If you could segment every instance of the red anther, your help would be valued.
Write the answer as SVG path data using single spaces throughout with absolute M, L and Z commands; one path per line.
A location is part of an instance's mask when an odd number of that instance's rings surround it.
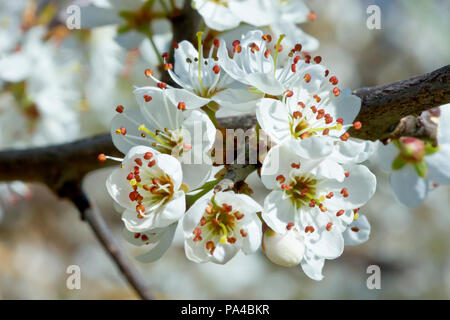
M 293 117 L 296 119 L 298 119 L 302 117 L 302 113 L 300 111 L 296 111 L 293 113 Z
M 187 110 L 186 109 L 186 106 L 184 102 L 179 102 L 177 106 L 177 109 L 183 111 Z
M 205 211 L 207 214 L 211 214 L 212 212 L 213 207 L 212 204 L 208 204 L 206 208 L 205 207 Z
M 218 39 L 214 39 L 213 43 L 216 48 L 219 48 L 220 44 L 220 40 Z
M 164 52 L 162 55 L 162 57 L 164 60 L 168 60 L 169 56 L 169 53 L 168 52 Z
M 300 52 L 302 49 L 302 45 L 301 44 L 297 44 L 294 46 L 294 50 L 297 52 Z
M 214 245 L 213 241 L 208 241 L 206 244 L 206 249 L 209 250 L 210 250 L 210 254 L 213 254 L 215 249 L 215 245 Z
M 135 178 L 137 182 L 141 182 L 141 179 L 139 175 L 135 175 Z
M 314 62 L 316 62 L 318 64 L 320 64 L 322 60 L 322 57 L 320 56 L 316 56 L 315 58 L 314 56 L 314 60 L 313 58 Z
M 238 53 L 240 53 L 242 51 L 242 47 L 239 45 L 238 45 L 233 48 L 233 52 Z
M 298 102 L 297 104 L 302 108 L 304 109 L 306 107 L 304 103 L 302 102 Z
M 321 202 L 318 206 L 321 212 L 326 212 L 327 210 L 327 209 Z
M 129 173 L 127 176 L 127 180 L 132 180 L 134 176 L 133 173 Z
M 107 159 L 105 155 L 106 154 L 101 153 L 103 154 L 99 154 L 97 158 L 99 160 L 97 161 L 104 162 L 107 160 Z
M 240 41 L 239 40 L 235 40 L 232 42 L 232 46 L 235 47 L 239 45 L 240 45 Z
M 132 201 L 134 201 L 138 199 L 138 197 L 139 193 L 137 191 L 133 191 L 129 193 L 129 199 Z
M 306 188 L 301 189 L 300 194 L 303 195 L 307 194 L 309 191 L 309 189 L 305 187 Z
M 337 215 L 338 217 L 344 214 L 345 212 L 345 211 L 341 209 L 342 210 L 340 210 L 336 213 L 336 217 Z
M 311 80 L 311 75 L 307 73 L 307 74 L 304 75 L 304 79 L 308 84 Z
M 144 234 L 141 236 L 142 241 L 146 242 L 147 241 L 149 240 L 148 236 Z
M 349 177 L 350 173 L 348 171 L 344 173 L 345 175 L 345 177 Z
M 328 77 L 329 73 L 329 70 L 326 70 L 325 73 L 325 77 Z
M 307 16 L 308 20 L 313 21 L 316 19 L 316 15 L 314 11 L 311 11 Z
M 310 206 L 308 207 L 315 207 L 316 203 L 317 202 L 313 199 L 311 199 L 308 205 Z
M 247 234 L 244 229 L 240 229 L 240 235 L 241 233 L 242 237 L 246 237 L 247 235 Z
M 352 210 L 354 211 L 352 212 L 356 213 L 361 209 L 359 208 L 357 208 Z
M 237 210 L 234 214 L 234 215 L 238 221 L 239 220 L 242 219 L 244 216 L 244 214 L 238 211 Z
M 193 240 L 195 242 L 203 240 L 204 239 L 200 236 L 202 235 L 196 235 Z
M 278 52 L 281 52 L 283 50 L 283 46 L 280 44 L 278 47 Z M 276 49 L 277 45 L 274 45 L 274 49 Z
M 324 116 L 323 114 L 319 113 L 316 118 L 318 120 L 322 119 Z
M 359 228 L 357 227 L 352 227 L 351 230 L 355 232 L 358 232 L 359 230 Z
M 330 114 L 326 114 L 325 117 L 325 123 L 328 124 L 332 123 L 333 122 L 333 118 L 330 116 L 328 115 Z
M 166 71 L 171 70 L 173 69 L 173 65 L 170 63 L 165 63 L 164 66 L 164 70 Z
M 233 244 L 236 242 L 236 238 L 232 237 L 228 237 L 227 239 L 228 243 Z
M 329 231 L 330 231 L 333 225 L 333 223 L 329 222 L 326 226 L 326 230 Z
M 286 225 L 286 229 L 289 230 L 294 226 L 294 223 L 291 222 Z
M 289 90 L 287 90 L 283 93 L 287 96 L 285 97 L 292 97 L 293 95 L 293 91 Z
M 292 64 L 291 66 L 291 70 L 294 74 L 296 71 L 296 64 Z
M 127 131 L 125 127 L 121 127 L 120 130 L 120 132 L 122 135 L 126 135 Z
M 276 177 L 276 181 L 278 181 L 280 183 L 284 183 L 286 179 L 285 178 L 283 175 L 279 175 Z
M 343 196 L 345 198 L 349 196 L 349 194 L 347 188 L 343 188 L 340 192 Z
M 226 212 L 231 212 L 232 210 L 232 206 L 225 203 L 224 202 L 223 207 L 225 211 Z
M 340 136 L 340 139 L 343 141 L 347 141 L 349 139 L 350 135 L 348 132 L 346 132 Z
M 155 165 L 156 161 L 155 159 L 152 160 L 148 162 L 148 167 L 153 167 Z
M 152 96 L 146 95 L 143 96 L 143 97 L 145 101 L 146 102 L 150 102 L 152 100 Z
M 252 43 L 251 45 L 250 43 L 250 47 L 253 54 L 254 53 L 258 51 L 259 51 L 259 46 L 254 43 Z
M 139 233 L 135 233 L 134 236 L 135 239 L 137 239 L 142 235 Z
M 353 123 L 353 126 L 355 130 L 360 130 L 362 126 L 362 123 L 359 121 L 357 121 Z
M 329 82 L 336 86 L 338 84 L 338 80 L 336 76 L 332 76 L 331 78 L 330 76 Z
M 291 163 L 291 167 L 293 168 L 300 169 L 300 163 Z
M 148 185 L 143 185 L 143 189 L 147 191 L 150 191 L 151 189 L 152 188 Z
M 221 69 L 220 70 L 220 66 L 218 65 L 216 65 L 212 68 L 215 74 L 219 74 Z
M 142 219 L 145 217 L 140 213 L 138 213 L 137 216 L 138 219 Z
M 173 40 L 172 45 L 174 49 L 178 49 L 179 47 L 178 43 L 174 41 Z
M 317 107 L 315 106 L 311 106 L 310 108 L 314 114 L 317 112 Z
M 313 226 L 308 226 L 306 227 L 305 228 L 305 233 L 310 232 L 311 233 L 315 231 L 313 230 L 315 230 Z
M 149 78 L 154 75 L 154 71 L 151 69 L 146 69 L 145 71 L 145 75 L 148 79 Z
M 311 56 L 309 55 L 304 55 L 305 63 L 309 64 L 311 61 Z
M 336 97 L 340 95 L 340 89 L 336 87 L 333 89 L 333 93 Z
M 287 191 L 291 189 L 290 185 L 286 184 L 282 184 L 281 186 L 281 190 L 282 189 Z
M 118 105 L 120 106 L 117 106 L 115 110 L 117 111 L 115 112 L 121 113 L 125 110 L 124 109 L 123 105 Z
M 341 118 L 339 118 L 335 121 L 338 123 L 343 124 L 344 120 Z
M 156 85 L 161 89 L 165 89 L 167 86 L 168 85 L 164 82 L 160 82 Z
M 220 223 L 216 218 L 212 218 L 211 221 L 214 225 L 219 226 L 220 224 Z
M 264 53 L 265 58 L 268 58 L 270 56 L 271 52 L 271 50 L 270 49 L 266 49 Z
M 331 198 L 334 196 L 333 192 L 330 192 L 330 193 L 326 195 L 326 198 L 330 199 Z
M 300 56 L 296 56 L 293 60 L 293 63 L 295 64 L 299 63 L 297 62 L 302 58 Z
M 328 135 L 330 130 L 327 128 L 323 130 L 322 134 L 324 135 Z
M 321 100 L 321 99 L 318 95 L 314 95 L 313 97 L 316 101 L 318 104 Z
M 157 185 L 161 184 L 161 180 L 158 178 L 154 177 L 153 179 L 152 177 L 152 183 L 153 185 Z
M 200 226 L 204 226 L 206 223 L 206 219 L 203 215 L 200 221 Z
M 196 235 L 200 235 L 202 232 L 200 228 L 196 227 L 193 231 L 193 234 Z
M 142 166 L 142 159 L 138 158 L 136 158 L 135 161 L 139 166 Z
M 309 132 L 305 132 L 301 134 L 300 137 L 301 139 L 305 139 L 311 137 L 311 134 Z
M 151 159 L 153 157 L 153 153 L 149 152 L 146 152 L 144 155 L 144 159 L 147 160 Z
M 136 211 L 139 213 L 145 213 L 145 206 L 142 204 L 138 204 L 136 207 Z

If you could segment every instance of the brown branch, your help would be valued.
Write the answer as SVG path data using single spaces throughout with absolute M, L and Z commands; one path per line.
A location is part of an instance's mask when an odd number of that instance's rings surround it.
M 94 203 L 90 203 L 80 189 L 72 191 L 72 201 L 77 207 L 82 214 L 82 218 L 88 223 L 100 243 L 111 258 L 130 285 L 141 299 L 147 300 L 151 300 L 154 298 L 148 287 L 145 286 L 145 281 L 136 269 L 130 262 L 128 257 L 123 252 L 99 210 Z

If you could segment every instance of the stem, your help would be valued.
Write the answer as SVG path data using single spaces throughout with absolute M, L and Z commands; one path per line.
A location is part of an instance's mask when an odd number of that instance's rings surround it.
M 191 207 L 198 199 L 213 189 L 220 181 L 220 179 L 216 179 L 205 183 L 203 186 L 193 191 L 202 190 L 202 191 L 197 193 L 194 195 L 188 195 L 186 196 L 187 208 Z
M 205 105 L 207 106 L 202 107 L 202 109 L 208 116 L 214 125 L 217 129 L 221 128 L 221 127 L 217 121 L 216 117 L 215 112 L 209 105 Z

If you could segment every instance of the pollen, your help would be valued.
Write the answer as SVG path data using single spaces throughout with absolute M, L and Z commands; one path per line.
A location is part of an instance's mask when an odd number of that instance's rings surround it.
M 124 109 L 123 105 L 118 105 L 120 106 L 117 106 L 115 110 L 117 111 L 115 112 L 122 113 L 123 113 Z
M 154 71 L 151 69 L 146 69 L 145 71 L 145 75 L 148 79 L 149 78 L 154 75 Z

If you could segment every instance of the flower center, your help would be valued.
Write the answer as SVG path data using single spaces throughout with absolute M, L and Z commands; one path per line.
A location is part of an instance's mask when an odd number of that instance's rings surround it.
M 136 165 L 129 173 L 126 178 L 132 188 L 132 190 L 129 195 L 131 201 L 136 204 L 137 217 L 141 219 L 146 215 L 146 212 L 150 212 L 155 210 L 167 203 L 172 197 L 174 193 L 174 185 L 172 179 L 157 166 L 152 154 L 148 152 L 141 158 L 135 158 Z
M 198 242 L 205 240 L 205 246 L 208 251 L 213 254 L 217 243 L 227 243 L 234 244 L 236 241 L 236 229 L 238 225 L 238 221 L 244 217 L 244 214 L 238 211 L 233 210 L 232 206 L 228 205 L 225 203 L 220 206 L 217 204 L 213 197 L 207 206 L 205 212 L 196 228 L 193 231 L 194 236 L 193 241 Z M 244 237 L 248 234 L 241 228 L 238 232 Z

